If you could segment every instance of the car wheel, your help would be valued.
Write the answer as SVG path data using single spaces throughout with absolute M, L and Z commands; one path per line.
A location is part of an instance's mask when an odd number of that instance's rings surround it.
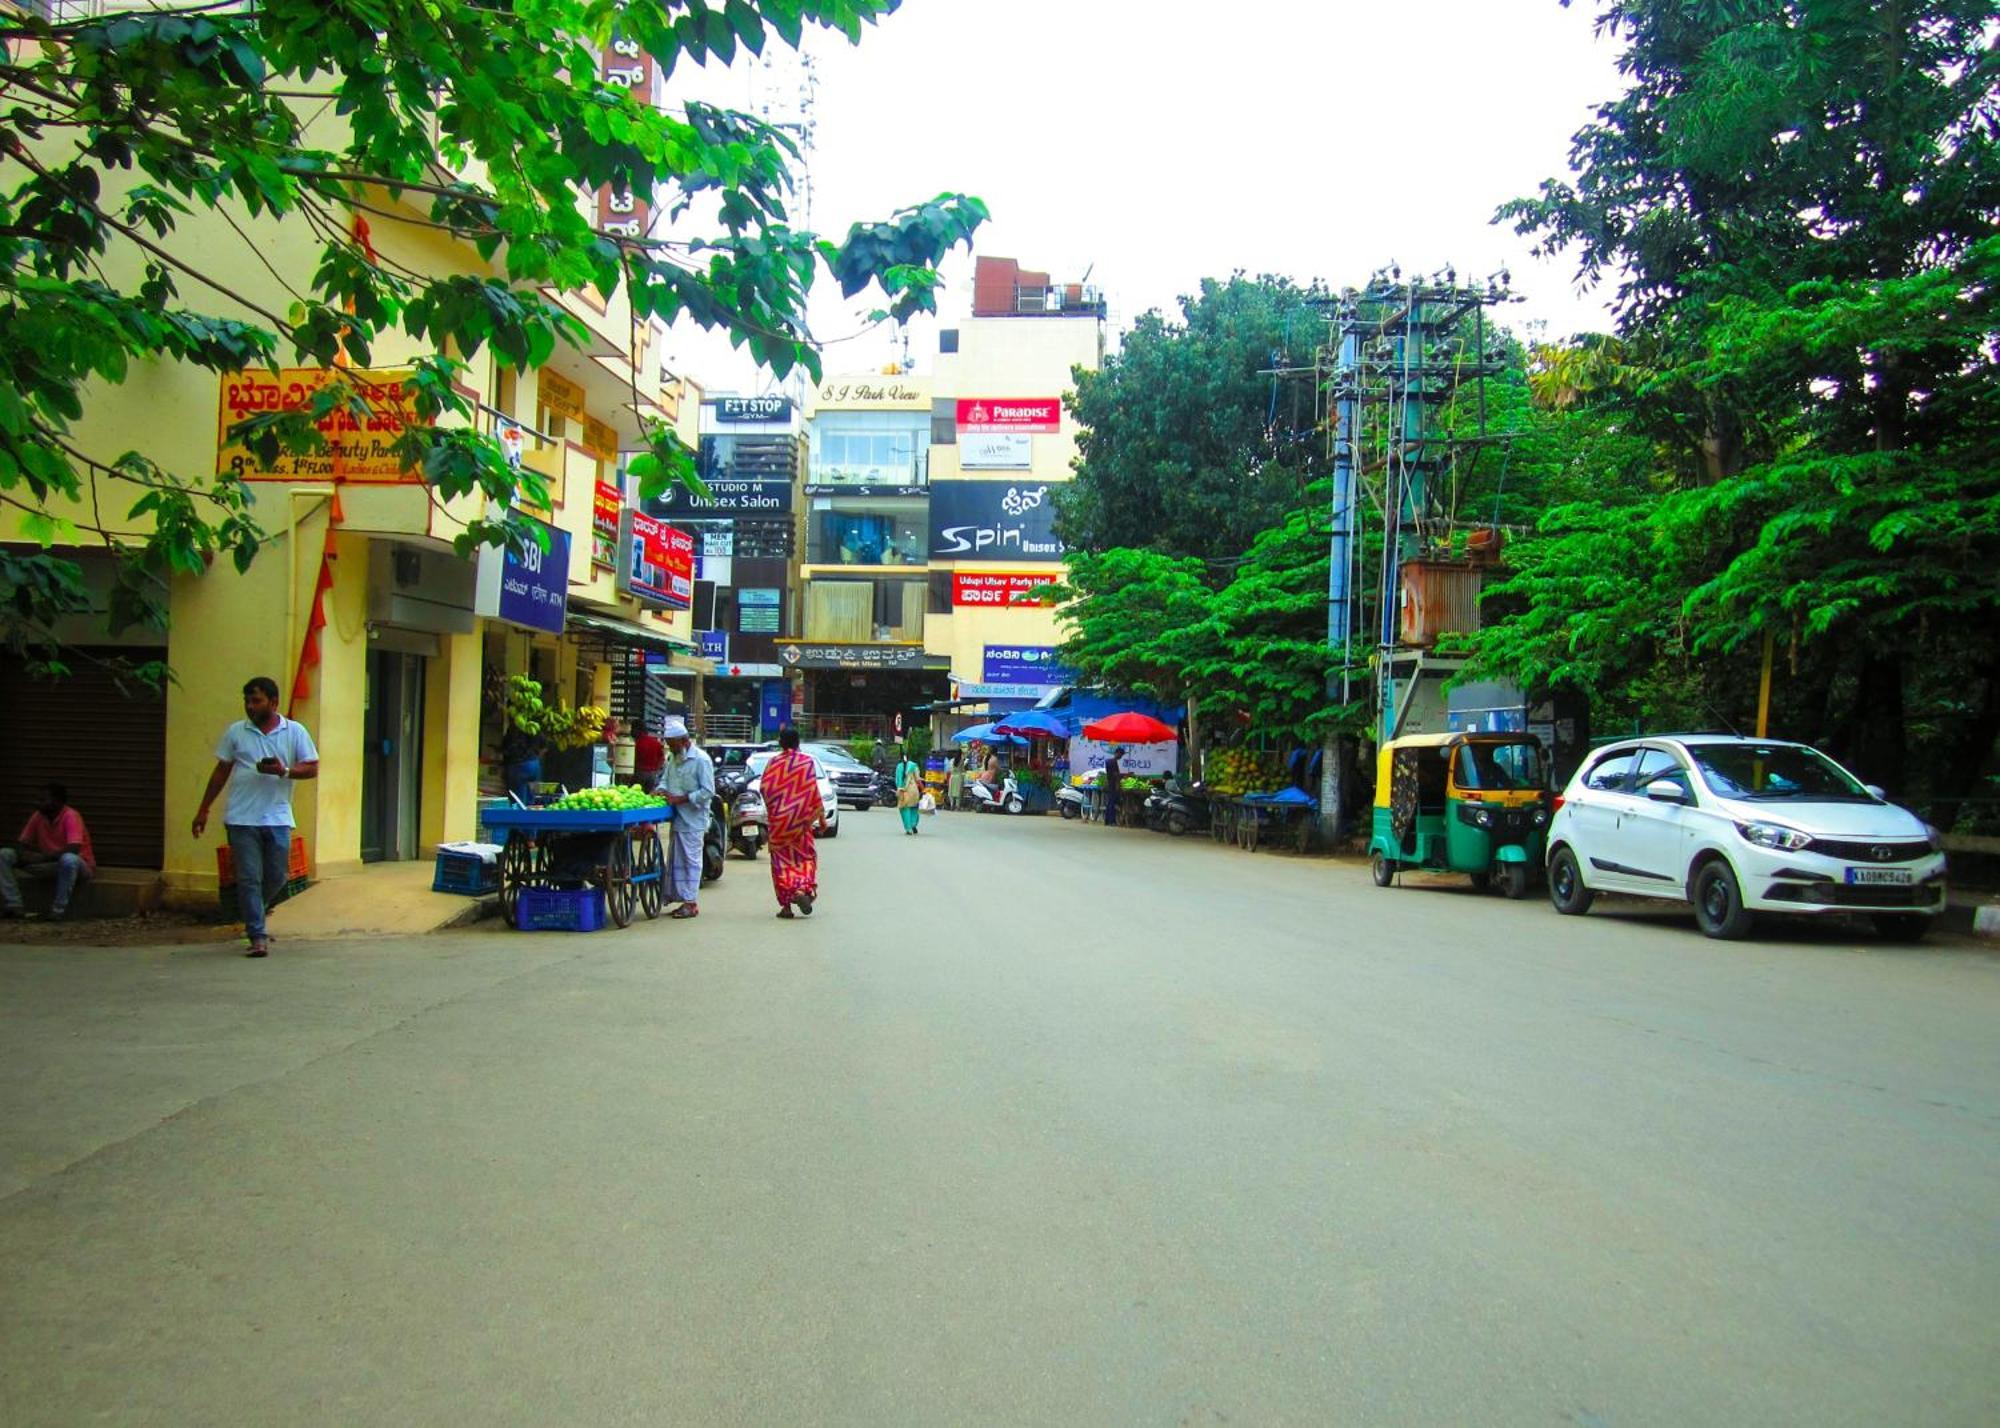
M 1557 912 L 1564 915 L 1581 915 L 1588 912 L 1594 900 L 1595 893 L 1584 884 L 1574 853 L 1568 847 L 1560 847 L 1550 860 L 1548 871 L 1548 885 L 1551 902 Z
M 1692 896 L 1697 923 L 1708 937 L 1724 940 L 1736 940 L 1748 935 L 1754 924 L 1754 916 L 1744 907 L 1737 878 L 1726 862 L 1718 858 L 1703 865 L 1694 878 Z
M 1395 874 L 1395 869 L 1379 850 L 1371 855 L 1370 868 L 1371 876 L 1375 886 L 1385 888 L 1391 885 Z
M 839 832 L 839 824 L 837 818 L 827 824 L 825 833 L 822 836 L 827 839 L 832 839 L 837 837 Z
M 1529 889 L 1529 866 L 1525 863 L 1509 863 L 1504 866 L 1500 875 L 1500 885 L 1503 895 L 1511 900 L 1519 900 L 1525 897 Z
M 1873 915 L 1871 920 L 1878 935 L 1886 940 L 1900 942 L 1914 942 L 1923 939 L 1930 929 L 1931 917 L 1917 914 L 1882 913 Z

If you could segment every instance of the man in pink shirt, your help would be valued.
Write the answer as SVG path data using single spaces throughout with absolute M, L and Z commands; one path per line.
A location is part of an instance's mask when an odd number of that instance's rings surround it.
M 24 826 L 14 847 L 0 848 L 0 917 L 17 918 L 25 915 L 16 870 L 35 877 L 53 877 L 55 886 L 50 918 L 64 918 L 77 880 L 95 875 L 95 861 L 88 830 L 79 812 L 68 805 L 65 785 L 53 782 L 44 786 L 45 800 Z

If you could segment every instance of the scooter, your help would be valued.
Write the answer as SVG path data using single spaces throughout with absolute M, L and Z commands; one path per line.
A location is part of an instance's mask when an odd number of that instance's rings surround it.
M 1076 820 L 1081 818 L 1085 812 L 1086 801 L 1082 790 L 1074 786 L 1066 785 L 1057 790 L 1054 797 L 1058 810 L 1064 820 Z
M 1178 837 L 1192 830 L 1208 830 L 1211 820 L 1210 805 L 1202 785 L 1197 784 L 1184 788 L 1162 783 L 1147 794 L 1142 808 L 1147 827 Z
M 756 859 L 761 846 L 768 838 L 766 809 L 759 789 L 746 785 L 737 795 L 730 807 L 727 821 L 730 845 L 746 859 Z
M 1014 776 L 1007 774 L 998 797 L 983 780 L 974 780 L 966 785 L 966 796 L 975 812 L 991 812 L 1002 811 L 1012 814 L 1019 814 L 1024 810 L 1025 804 Z

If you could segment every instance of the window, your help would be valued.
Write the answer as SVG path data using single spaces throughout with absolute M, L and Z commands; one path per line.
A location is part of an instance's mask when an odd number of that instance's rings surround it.
M 939 330 L 939 354 L 955 354 L 959 352 L 960 330 L 952 328 Z
M 1643 796 L 1648 785 L 1657 780 L 1666 780 L 1674 783 L 1692 800 L 1691 781 L 1687 769 L 1673 756 L 1661 750 L 1649 749 L 1642 752 L 1631 785 L 1632 791 Z
M 1725 798 L 1874 803 L 1874 796 L 1816 750 L 1795 744 L 1696 744 L 1691 751 L 1711 789 Z
M 1545 787 L 1546 777 L 1540 745 L 1532 742 L 1505 744 L 1471 742 L 1459 746 L 1456 755 L 1456 783 L 1463 789 L 1493 791 L 1536 789 Z
M 928 503 L 921 497 L 843 497 L 814 496 L 808 526 L 808 563 L 870 566 L 927 564 Z
M 884 577 L 880 579 L 815 579 L 806 586 L 805 638 L 837 643 L 911 643 L 922 640 L 926 581 Z
M 1636 766 L 1638 755 L 1636 751 L 1628 751 L 1602 759 L 1592 767 L 1585 780 L 1585 788 L 1601 792 L 1629 792 L 1629 781 Z
M 931 423 L 926 413 L 831 412 L 821 414 L 814 423 L 810 485 L 908 486 L 926 484 Z
M 930 439 L 932 445 L 955 445 L 957 432 L 956 423 L 956 403 L 954 398 L 936 398 L 932 404 Z

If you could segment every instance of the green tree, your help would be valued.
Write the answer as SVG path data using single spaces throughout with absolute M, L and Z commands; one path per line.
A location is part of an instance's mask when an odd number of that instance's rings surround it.
M 1248 278 L 1239 273 L 1226 281 L 1204 280 L 1175 322 L 1155 311 L 1144 314 L 1100 371 L 1077 371 L 1069 405 L 1081 428 L 1076 476 L 1058 495 L 1060 530 L 1072 549 L 1104 551 L 1123 546 L 1213 558 L 1232 558 L 1298 502 L 1305 484 L 1324 468 L 1325 449 L 1310 382 L 1276 380 L 1273 371 L 1289 366 L 1310 367 L 1325 324 L 1314 304 L 1320 293 L 1277 277 Z
M 599 78 L 601 48 L 615 36 L 645 52 L 668 78 L 683 64 L 724 64 L 823 26 L 853 39 L 900 0 L 329 0 L 267 0 L 238 8 L 188 0 L 55 21 L 32 10 L 0 19 L 0 502 L 26 514 L 29 533 L 51 544 L 93 524 L 122 558 L 113 623 L 162 622 L 164 577 L 223 555 L 246 567 L 263 537 L 244 483 L 204 471 L 169 471 L 142 451 L 85 451 L 77 437 L 92 382 L 122 383 L 138 364 L 167 359 L 221 372 L 286 363 L 365 366 L 383 334 L 400 331 L 431 352 L 418 361 L 403 455 L 443 498 L 483 490 L 496 514 L 466 530 L 462 545 L 523 539 L 506 515 L 519 500 L 541 500 L 540 478 L 513 473 L 451 382 L 483 346 L 524 371 L 585 334 L 544 290 L 629 291 L 638 321 L 687 319 L 724 334 L 778 374 L 819 364 L 805 321 L 808 291 L 823 272 L 851 297 L 873 286 L 895 318 L 932 308 L 936 261 L 985 217 L 978 201 L 949 194 L 827 241 L 790 221 L 792 140 L 752 116 L 696 102 L 665 113 Z M 324 241 L 289 310 L 265 310 L 240 298 L 215 257 L 175 241 L 182 220 L 204 208 L 310 226 Z M 54 620 L 85 605 L 78 565 L 49 549 L 25 555 L 0 550 L 0 636 L 16 648 L 51 647 Z M 434 278 L 392 269 L 352 235 L 349 214 L 430 225 L 466 242 L 499 271 Z M 364 398 L 353 380 L 336 381 L 310 411 L 260 417 L 238 429 L 263 459 L 322 448 L 314 421 Z M 604 187 L 648 196 L 675 221 L 668 236 L 621 239 L 599 234 L 578 201 Z M 691 455 L 662 427 L 631 465 L 649 494 L 694 477 Z M 150 533 L 136 544 L 114 540 L 83 498 L 101 477 Z
M 1575 251 L 1586 279 L 1618 274 L 1619 343 L 1546 364 L 1545 395 L 1567 395 L 1571 412 L 1613 416 L 1657 443 L 1650 486 L 1552 509 L 1538 538 L 1514 548 L 1514 576 L 1492 596 L 1497 617 L 1477 642 L 1481 666 L 1494 673 L 1567 678 L 1641 719 L 1750 722 L 1758 645 L 1767 636 L 1784 653 L 1778 728 L 1829 743 L 1883 783 L 1963 790 L 1989 759 L 2000 720 L 1994 500 L 2000 487 L 1992 240 L 2000 204 L 1992 4 L 1947 0 L 1884 5 L 1861 0 L 1615 0 L 1600 7 L 1600 26 L 1622 39 L 1632 87 L 1575 138 L 1575 176 L 1502 210 L 1550 249 Z

